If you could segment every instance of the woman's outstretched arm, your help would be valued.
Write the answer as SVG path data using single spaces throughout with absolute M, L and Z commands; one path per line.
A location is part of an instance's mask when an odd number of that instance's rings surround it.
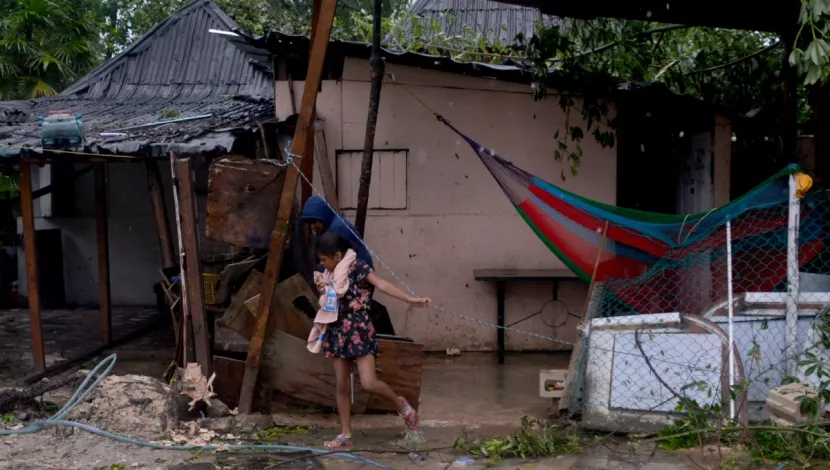
M 427 298 L 417 298 L 409 295 L 404 292 L 389 282 L 379 277 L 372 271 L 365 279 L 383 293 L 401 301 L 417 306 L 424 306 L 432 301 Z

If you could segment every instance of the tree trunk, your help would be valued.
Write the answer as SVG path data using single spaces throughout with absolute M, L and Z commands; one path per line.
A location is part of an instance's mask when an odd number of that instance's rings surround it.
M 382 0 L 374 0 L 372 49 L 370 61 L 372 76 L 368 117 L 364 145 L 364 152 L 362 161 L 355 226 L 361 236 L 364 236 L 374 152 L 374 143 L 381 91 L 385 69 L 384 61 L 381 55 L 380 46 L 382 7 Z

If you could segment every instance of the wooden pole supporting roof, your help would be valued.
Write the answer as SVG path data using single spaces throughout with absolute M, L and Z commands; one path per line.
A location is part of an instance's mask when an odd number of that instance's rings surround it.
M 108 195 L 105 163 L 96 163 L 94 169 L 94 184 L 96 207 L 97 256 L 99 280 L 99 305 L 101 317 L 100 321 L 102 344 L 106 345 L 112 342 L 111 295 L 110 278 L 109 240 L 108 221 Z
M 26 268 L 26 274 L 31 327 L 33 364 L 36 372 L 43 372 L 46 368 L 43 336 L 41 320 L 41 308 L 39 290 L 39 279 L 35 233 L 33 198 L 32 200 L 31 163 L 20 161 L 20 179 L 22 226 Z
M 239 401 L 239 412 L 250 413 L 252 409 L 254 394 L 260 367 L 262 351 L 283 255 L 299 174 L 297 168 L 289 164 L 279 206 L 276 223 L 270 239 L 268 256 L 262 280 L 261 293 L 254 327 L 249 347 Z M 291 154 L 301 155 L 307 150 L 307 140 L 314 135 L 308 129 L 313 126 L 313 116 L 318 92 L 322 78 L 324 62 L 329 41 L 337 4 L 337 0 L 320 0 L 320 8 L 314 11 L 314 22 L 316 29 L 310 48 L 308 71 L 303 92 L 299 114 L 292 145 Z M 304 158 L 313 158 L 312 154 Z

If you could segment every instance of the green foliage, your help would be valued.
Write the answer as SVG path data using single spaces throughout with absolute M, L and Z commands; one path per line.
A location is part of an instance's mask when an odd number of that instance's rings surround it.
M 818 335 L 819 342 L 813 347 L 804 351 L 803 358 L 798 362 L 798 366 L 804 369 L 804 375 L 809 376 L 815 375 L 820 381 L 815 395 L 803 395 L 796 398 L 800 403 L 800 412 L 817 420 L 823 412 L 823 405 L 830 403 L 830 365 L 814 352 L 817 347 L 826 351 L 830 349 L 830 311 L 824 309 L 817 316 L 813 327 Z M 788 376 L 784 378 L 783 384 L 801 382 L 795 377 Z
M 533 458 L 550 457 L 581 452 L 582 446 L 582 438 L 578 435 L 569 433 L 561 427 L 555 426 L 525 417 L 522 421 L 521 429 L 504 437 L 496 436 L 491 439 L 482 441 L 476 441 L 469 445 L 457 441 L 455 445 L 457 451 L 467 452 L 476 457 L 498 461 L 510 458 Z
M 808 85 L 819 83 L 825 83 L 830 75 L 830 44 L 827 39 L 830 28 L 830 0 L 802 0 L 798 23 L 799 29 L 794 43 L 795 47 L 789 54 L 790 64 L 796 67 L 800 75 L 804 75 L 804 83 Z
M 776 52 L 779 42 L 775 36 L 756 32 L 657 24 L 640 21 L 598 19 L 594 20 L 573 20 L 565 30 L 555 27 L 541 29 L 529 44 L 528 55 L 539 85 L 537 91 L 542 97 L 545 93 L 545 85 L 550 70 L 566 71 L 578 77 L 603 76 L 611 81 L 642 81 L 663 83 L 676 93 L 691 95 L 705 101 L 734 107 L 743 112 L 753 108 L 771 104 L 780 97 L 781 81 L 779 77 L 782 55 Z
M 270 31 L 279 31 L 285 34 L 296 35 L 310 35 L 311 31 L 313 0 L 214 0 L 216 4 L 230 16 L 244 29 L 255 35 L 261 35 Z M 101 0 L 107 5 L 110 15 L 115 21 L 107 20 L 110 47 L 116 51 L 124 47 L 162 21 L 172 13 L 188 4 L 191 0 Z M 338 9 L 333 27 L 332 36 L 337 39 L 355 39 L 359 26 L 355 22 L 361 22 L 364 17 L 371 15 L 373 0 L 343 0 L 338 2 Z M 384 4 L 384 16 L 390 16 L 395 10 L 408 8 L 407 0 L 387 0 Z
M 100 34 L 94 11 L 96 0 L 64 0 L 60 2 L 49 0 L 0 0 L 0 8 L 5 14 L 0 20 L 0 100 L 27 99 L 56 94 L 63 88 L 98 64 L 102 58 L 99 52 Z
M 687 397 L 681 397 L 674 411 L 683 414 L 682 418 L 675 420 L 673 425 L 667 426 L 659 433 L 659 437 L 665 438 L 660 445 L 664 450 L 675 450 L 693 448 L 710 441 L 712 437 L 712 418 L 718 416 L 722 410 L 719 404 L 701 406 L 694 400 Z
M 308 433 L 308 429 L 299 426 L 291 427 L 276 427 L 276 426 L 254 433 L 251 438 L 256 442 L 269 442 L 276 441 L 287 436 L 300 436 Z
M 173 119 L 179 117 L 181 113 L 179 111 L 175 110 L 163 110 L 160 114 L 159 118 L 163 120 L 166 119 Z

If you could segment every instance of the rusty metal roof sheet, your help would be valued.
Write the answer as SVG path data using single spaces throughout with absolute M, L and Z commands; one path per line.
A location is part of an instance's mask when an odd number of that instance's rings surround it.
M 24 148 L 40 146 L 40 122 L 36 119 L 52 110 L 67 109 L 83 115 L 87 137 L 86 151 L 129 153 L 155 153 L 161 143 L 167 148 L 173 143 L 201 142 L 197 148 L 205 146 L 205 141 L 220 141 L 224 144 L 233 144 L 231 129 L 252 126 L 255 120 L 273 116 L 273 77 L 271 72 L 253 52 L 243 51 L 222 38 L 210 33 L 210 29 L 236 29 L 236 23 L 210 0 L 197 0 L 185 6 L 138 39 L 118 55 L 93 71 L 58 95 L 33 100 L 0 103 L 0 155 L 17 156 Z M 120 139 L 118 145 L 105 145 L 98 133 L 159 121 L 169 117 L 184 118 L 213 113 L 213 118 L 130 131 L 126 139 Z M 22 153 L 38 153 L 35 149 Z

